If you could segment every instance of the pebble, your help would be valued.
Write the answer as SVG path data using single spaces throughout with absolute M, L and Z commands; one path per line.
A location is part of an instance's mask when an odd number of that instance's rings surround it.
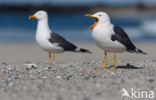
M 68 75 L 66 79 L 69 80 L 72 78 L 72 75 Z
M 5 80 L 5 84 L 10 87 L 13 86 L 13 81 L 11 80 Z
M 62 79 L 62 76 L 58 76 L 60 75 L 56 76 L 57 79 Z
M 12 68 L 10 67 L 8 67 L 8 70 L 12 70 Z
M 1 66 L 0 75 L 0 96 L 3 97 L 5 96 L 4 93 L 9 97 L 13 97 L 13 95 L 17 95 L 15 99 L 20 100 L 19 97 L 24 98 L 24 100 L 30 100 L 31 97 L 32 99 L 33 100 L 51 100 L 49 99 L 53 98 L 56 100 L 92 100 L 96 99 L 101 100 L 105 99 L 108 100 L 121 100 L 121 94 L 119 93 L 120 89 L 124 88 L 128 90 L 132 88 L 140 87 L 141 90 L 145 89 L 146 90 L 156 90 L 155 86 L 156 82 L 155 80 L 156 76 L 155 71 L 150 71 L 156 66 L 156 62 L 148 62 L 149 64 L 144 64 L 148 61 L 142 62 L 140 62 L 140 65 L 139 64 L 139 62 L 135 62 L 129 63 L 136 67 L 139 66 L 137 65 L 142 66 L 146 65 L 144 69 L 129 69 L 124 66 L 124 68 L 119 68 L 114 71 L 116 72 L 112 72 L 109 68 L 104 70 L 95 70 L 94 67 L 102 65 L 103 61 L 92 61 L 90 62 L 85 63 L 59 64 L 51 65 L 47 63 L 42 63 L 38 62 L 37 65 L 32 63 L 28 64 L 15 64 L 13 67 L 10 63 L 6 66 Z M 118 61 L 119 65 L 123 65 L 119 62 Z M 110 67 L 110 64 L 106 65 Z M 37 70 L 32 70 L 32 69 L 36 69 Z M 3 100 L 7 100 L 9 99 L 5 99 Z M 155 64 L 152 66 L 150 65 Z
M 52 67 L 48 66 L 44 68 L 46 69 L 44 70 L 47 70 L 52 69 L 50 68 Z
M 37 64 L 23 64 L 26 66 L 26 70 L 36 69 L 37 68 Z
M 150 83 L 154 82 L 154 79 L 150 79 L 148 80 Z

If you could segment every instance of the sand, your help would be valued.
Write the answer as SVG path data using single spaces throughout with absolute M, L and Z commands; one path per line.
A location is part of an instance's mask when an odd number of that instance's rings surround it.
M 117 57 L 116 66 L 117 68 L 115 72 L 109 69 L 112 64 L 112 54 L 109 54 L 108 57 L 107 69 L 103 70 L 95 70 L 96 66 L 103 66 L 103 51 L 99 49 L 93 44 L 77 44 L 81 47 L 89 49 L 93 54 L 69 53 L 69 52 L 57 55 L 56 59 L 54 64 L 50 64 L 46 61 L 48 61 L 48 54 L 40 49 L 36 44 L 0 44 L 0 77 L 0 98 L 3 100 L 120 100 L 125 99 L 123 100 L 128 100 L 128 98 L 121 98 L 122 93 L 121 92 L 122 88 L 125 88 L 129 93 L 131 90 L 131 88 L 143 90 L 156 92 L 156 52 L 155 54 L 156 48 L 155 43 L 135 43 L 138 47 L 142 49 L 148 53 L 148 55 L 141 55 L 128 53 L 118 54 Z
M 0 61 L 2 62 L 13 63 L 17 63 L 34 62 L 47 62 L 48 60 L 48 53 L 43 51 L 42 49 L 38 47 L 38 45 L 34 43 L 32 44 L 27 44 L 21 43 L 23 44 L 14 43 L 12 44 L 0 44 Z M 56 57 L 55 62 L 62 63 L 67 63 L 72 62 L 76 63 L 90 61 L 99 60 L 103 60 L 104 52 L 100 49 L 94 44 L 90 44 L 84 43 L 86 44 L 81 43 L 77 43 L 78 46 L 81 47 L 88 49 L 92 52 L 92 54 L 74 53 L 68 52 L 56 55 Z M 147 43 L 135 43 L 136 46 L 148 53 L 148 55 L 141 55 L 129 53 L 125 53 L 117 54 L 117 60 L 121 60 L 126 62 L 133 61 L 153 60 L 156 60 L 156 52 L 155 54 L 156 48 L 156 42 L 153 43 L 151 42 Z M 108 54 L 108 62 L 112 63 L 113 56 L 112 54 Z

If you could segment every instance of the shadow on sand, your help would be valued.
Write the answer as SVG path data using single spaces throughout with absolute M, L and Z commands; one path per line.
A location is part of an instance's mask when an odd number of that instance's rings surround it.
M 118 68 L 121 69 L 144 69 L 146 67 L 139 67 L 132 65 L 128 64 L 124 66 L 116 66 L 117 70 Z

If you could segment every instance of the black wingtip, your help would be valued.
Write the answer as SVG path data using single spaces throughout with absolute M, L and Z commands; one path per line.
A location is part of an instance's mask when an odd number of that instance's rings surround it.
M 90 53 L 88 54 L 92 53 L 90 51 L 86 49 L 80 48 L 80 52 L 86 53 Z
M 128 52 L 140 54 L 144 54 L 147 55 L 147 53 L 137 48 L 134 50 L 128 50 Z
M 139 49 L 138 48 L 137 52 L 143 54 L 147 55 L 147 53 Z
M 75 50 L 76 52 L 89 53 L 90 55 L 91 52 L 89 50 L 81 48 L 76 48 Z

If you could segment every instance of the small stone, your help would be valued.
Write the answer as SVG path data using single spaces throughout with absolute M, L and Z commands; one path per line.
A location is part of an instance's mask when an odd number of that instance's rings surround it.
M 12 70 L 12 68 L 10 67 L 8 67 L 8 70 Z
M 98 83 L 96 85 L 97 88 L 100 88 L 101 85 Z
M 121 83 L 125 83 L 125 79 L 123 78 L 121 78 Z
M 6 66 L 9 65 L 5 62 L 1 63 Z
M 84 78 L 85 80 L 89 80 L 90 78 L 90 76 L 89 75 L 85 75 Z
M 41 78 L 45 79 L 48 77 L 44 76 Z
M 46 69 L 44 70 L 48 70 L 52 68 L 49 66 L 44 68 Z
M 70 65 L 70 67 L 73 67 L 73 65 Z
M 35 69 L 37 68 L 37 65 L 35 64 L 23 64 L 26 66 L 26 70 Z
M 69 77 L 68 75 L 66 79 L 69 80 L 72 78 L 72 75 L 69 75 Z
M 11 86 L 13 86 L 13 81 L 11 80 L 7 80 L 6 79 L 5 84 L 10 87 Z
M 111 75 L 114 75 L 114 72 L 112 70 Z
M 91 77 L 94 79 L 95 77 L 96 79 L 96 75 L 95 75 Z
M 150 83 L 154 82 L 154 79 L 150 79 L 148 80 Z
M 61 79 L 62 77 L 63 76 L 58 76 L 60 75 L 56 76 L 57 79 Z

